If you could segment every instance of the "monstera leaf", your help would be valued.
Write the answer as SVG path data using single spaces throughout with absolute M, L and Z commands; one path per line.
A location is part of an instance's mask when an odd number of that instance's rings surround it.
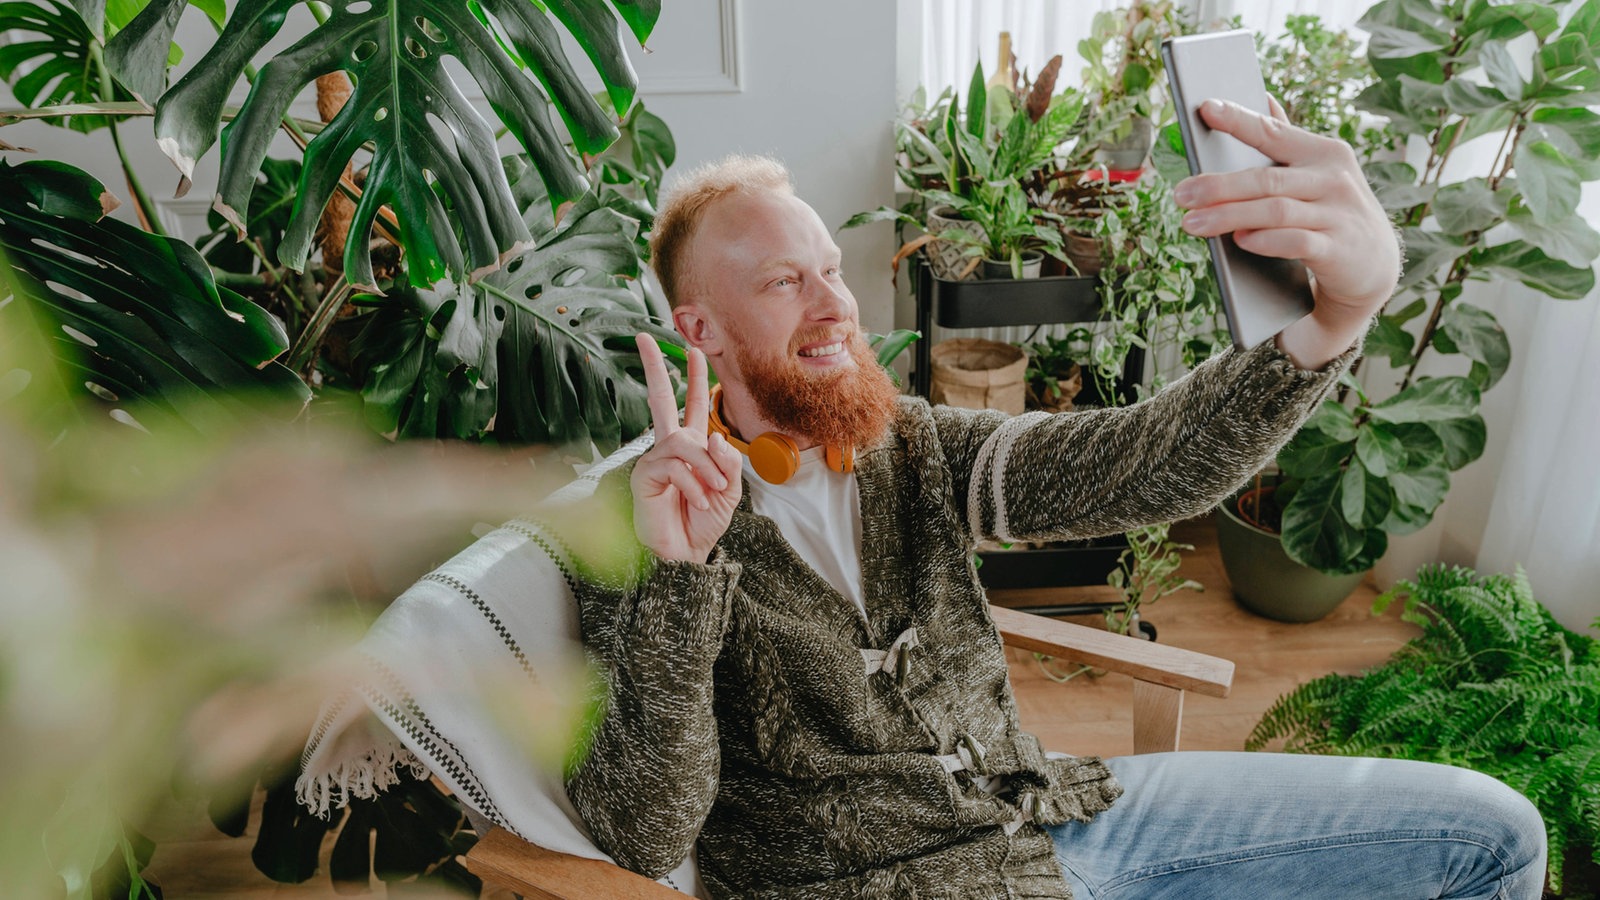
M 49 326 L 53 352 L 73 385 L 119 407 L 140 401 L 143 417 L 170 415 L 198 429 L 248 413 L 255 398 L 276 401 L 279 411 L 293 415 L 309 397 L 309 390 L 291 371 L 272 361 L 288 346 L 281 324 L 240 295 L 215 285 L 205 261 L 188 244 L 149 234 L 104 215 L 116 203 L 94 178 L 66 164 L 38 161 L 12 166 L 0 159 L 0 243 L 8 259 L 11 303 L 0 303 L 0 321 L 24 304 Z
M 12 85 L 12 92 L 20 103 L 32 107 L 124 101 L 132 99 L 130 93 L 105 79 L 97 51 L 98 38 L 73 8 L 60 0 L 0 3 L 0 32 L 30 32 L 29 36 L 0 47 L 0 76 Z M 53 120 L 82 133 L 106 126 L 111 120 L 102 115 L 82 114 Z
M 605 453 L 649 427 L 649 413 L 633 336 L 643 330 L 669 342 L 679 339 L 649 316 L 642 301 L 620 281 L 638 275 L 638 261 L 632 244 L 637 223 L 598 203 L 590 193 L 571 208 L 561 227 L 532 250 L 472 286 L 459 287 L 447 282 L 434 289 L 407 288 L 386 299 L 366 301 L 377 307 L 353 346 L 369 423 L 382 434 L 494 439 L 509 443 L 549 443 L 586 455 L 591 441 Z
M 372 224 L 385 204 L 395 213 L 412 285 L 427 287 L 445 277 L 472 278 L 487 273 L 529 246 L 531 239 L 500 170 L 493 128 L 480 117 L 442 65 L 451 56 L 464 66 L 509 132 L 522 144 L 548 187 L 552 209 L 583 194 L 587 184 L 548 116 L 549 104 L 534 79 L 548 91 L 578 153 L 595 154 L 617 137 L 616 124 L 586 92 L 560 46 L 560 31 L 551 16 L 572 33 L 600 74 L 615 109 L 628 109 L 637 83 L 620 39 L 617 15 L 601 0 L 335 0 L 329 19 L 263 66 L 239 115 L 223 133 L 223 153 L 216 208 L 241 231 L 258 170 L 290 101 L 315 77 L 338 69 L 348 73 L 357 87 L 340 113 L 308 146 L 294 214 L 278 256 L 290 268 L 303 268 L 320 214 L 351 156 L 370 142 L 372 156 L 345 249 L 350 283 L 376 291 L 366 248 Z M 211 51 L 159 100 L 156 119 L 157 140 L 188 181 L 196 161 L 216 140 L 224 102 L 247 64 L 280 29 L 289 9 L 303 0 L 262 0 L 238 5 Z M 641 39 L 652 28 L 660 0 L 612 0 L 626 22 Z

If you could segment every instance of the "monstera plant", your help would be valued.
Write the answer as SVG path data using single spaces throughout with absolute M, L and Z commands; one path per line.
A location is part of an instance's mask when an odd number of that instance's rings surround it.
M 178 166 L 182 194 L 199 158 L 220 142 L 220 173 L 203 260 L 169 245 L 206 291 L 280 321 L 273 358 L 318 390 L 347 389 L 364 397 L 367 420 L 387 434 L 552 443 L 581 456 L 610 449 L 649 422 L 636 356 L 619 334 L 648 330 L 667 342 L 673 335 L 650 318 L 637 278 L 656 184 L 674 154 L 669 130 L 635 102 L 637 82 L 621 38 L 625 30 L 643 41 L 660 11 L 653 0 L 488 0 L 474 4 L 453 0 L 269 0 L 225 9 L 220 0 L 194 2 L 219 28 L 217 40 L 169 87 L 169 68 L 183 53 L 171 41 L 189 0 L 45 0 L 44 4 L 0 3 L 0 29 L 15 37 L 0 53 L 0 71 L 29 109 L 4 111 L 0 124 L 32 117 L 87 130 L 108 128 L 143 229 L 160 237 L 160 219 L 128 160 L 116 122 L 131 115 L 153 115 L 158 146 Z M 107 241 L 83 255 L 121 272 L 145 272 L 148 243 Z M 50 285 L 35 267 L 60 244 L 19 235 L 12 264 Z M 264 50 L 301 6 L 316 19 L 296 44 L 273 56 Z M 562 47 L 563 30 L 583 49 L 605 90 L 592 97 Z M 325 122 L 289 117 L 290 102 L 314 82 Z M 493 113 L 486 120 L 445 67 L 446 57 L 458 62 Z M 302 148 L 300 158 L 268 159 L 267 148 L 282 133 Z M 514 137 L 522 151 L 503 161 L 496 146 L 497 128 Z M 73 357 L 104 355 L 106 344 L 60 347 Z M 78 193 L 99 191 L 92 178 L 62 171 Z M 630 133 L 625 155 L 606 151 L 620 135 L 619 124 Z M 244 80 L 251 90 L 237 109 L 225 102 Z M 159 395 L 171 382 L 145 380 L 139 395 Z M 89 231 L 115 226 L 78 216 Z M 142 295 L 157 309 L 164 301 L 160 290 Z M 69 253 L 53 261 L 69 267 L 84 261 Z M 93 298 L 98 290 L 71 283 L 71 289 Z M 126 327 L 151 321 L 137 312 Z M 6 179 L 29 178 L 13 166 Z
M 0 3 L 0 72 L 25 108 L 0 111 L 0 335 L 37 332 L 53 361 L 3 372 L 0 399 L 56 381 L 117 421 L 160 437 L 226 431 L 238 423 L 355 409 L 370 429 L 387 436 L 548 445 L 580 457 L 612 449 L 650 421 L 632 334 L 675 335 L 650 316 L 639 276 L 660 178 L 676 154 L 669 128 L 640 105 L 624 36 L 645 41 L 660 12 L 659 0 L 44 0 Z M 453 859 L 471 839 L 458 805 L 424 781 L 328 822 L 297 809 L 284 781 L 294 768 L 274 760 L 258 776 L 268 790 L 252 858 L 270 877 L 295 882 L 313 874 L 324 835 L 341 828 L 330 865 L 336 881 L 431 879 L 471 888 L 475 883 Z M 156 207 L 134 169 L 119 125 L 131 117 L 153 117 L 156 140 L 188 191 L 197 161 L 220 144 L 220 171 L 209 232 L 188 243 L 165 234 Z M 35 119 L 109 138 L 105 152 L 121 163 L 122 185 L 108 185 L 69 165 L 34 157 L 5 140 L 4 124 Z M 70 895 L 160 896 L 141 874 L 153 848 L 131 825 L 93 879 L 63 870 Z M 214 24 L 218 37 L 175 79 L 177 24 L 191 4 Z M 213 818 L 230 835 L 244 832 L 247 809 L 218 799 Z M 315 84 L 319 114 L 315 121 L 289 115 L 290 103 Z M 138 227 L 109 217 L 120 196 L 132 201 Z M 300 150 L 286 159 L 267 156 L 282 134 Z M 590 95 L 579 67 L 597 72 L 603 91 Z M 299 37 L 281 52 L 268 47 L 285 30 Z M 518 151 L 504 157 L 496 142 L 508 134 Z M 574 63 L 563 48 L 573 45 L 588 59 Z
M 1600 68 L 1600 0 L 1546 3 L 1424 0 L 1382 0 L 1359 23 L 1369 32 L 1368 59 L 1377 77 L 1357 101 L 1365 110 L 1386 119 L 1395 136 L 1427 151 L 1421 165 L 1385 160 L 1367 164 L 1367 175 L 1403 237 L 1407 256 L 1398 292 L 1365 341 L 1366 357 L 1386 359 L 1398 374 L 1398 393 L 1377 401 L 1352 380 L 1313 417 L 1278 459 L 1286 478 L 1281 516 L 1284 548 L 1293 559 L 1326 572 L 1360 572 L 1385 552 L 1390 537 L 1425 527 L 1450 488 L 1450 474 L 1481 456 L 1487 435 L 1479 400 L 1509 369 L 1512 347 L 1491 311 L 1462 299 L 1468 281 L 1517 282 L 1553 299 L 1579 299 L 1593 291 L 1600 235 L 1575 209 L 1583 182 L 1600 178 Z M 1461 147 L 1479 137 L 1495 150 L 1486 167 L 1468 172 L 1460 165 Z M 1424 375 L 1423 362 L 1438 356 L 1455 357 L 1463 374 Z

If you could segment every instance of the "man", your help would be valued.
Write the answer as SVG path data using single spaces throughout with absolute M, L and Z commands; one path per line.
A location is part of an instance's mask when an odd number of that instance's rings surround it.
M 1348 367 L 1365 327 L 1393 291 L 1400 260 L 1392 231 L 1347 146 L 1232 106 L 1208 104 L 1206 120 L 1285 164 L 1270 170 L 1189 178 L 1175 188 L 1191 234 L 1224 234 L 1256 253 L 1304 259 L 1315 278 L 1316 310 L 1259 349 L 1224 353 L 1146 403 L 1124 409 L 1019 417 L 938 407 L 897 395 L 867 352 L 830 233 L 772 160 L 733 159 L 690 176 L 662 206 L 652 250 L 677 328 L 690 345 L 688 391 L 681 424 L 659 350 L 641 338 L 657 441 L 631 468 L 602 484 L 602 492 L 629 495 L 644 566 L 624 583 L 583 583 L 578 591 L 584 642 L 607 667 L 612 692 L 587 759 L 569 775 L 568 792 L 598 844 L 625 866 L 653 876 L 672 868 L 697 841 L 702 874 L 713 895 L 762 898 L 905 897 L 1538 897 L 1543 883 L 1544 830 L 1531 804 L 1499 783 L 1467 771 L 1415 763 L 1254 754 L 1164 754 L 1115 760 L 1048 756 L 1018 725 L 1003 653 L 969 557 L 978 540 L 1086 537 L 1203 513 L 1270 459 Z M 740 448 L 786 438 L 799 450 L 759 477 Z M 707 358 L 718 374 L 720 398 L 707 392 Z

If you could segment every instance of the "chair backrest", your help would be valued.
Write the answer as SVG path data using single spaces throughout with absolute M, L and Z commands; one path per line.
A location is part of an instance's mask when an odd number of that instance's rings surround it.
M 510 521 L 486 534 L 408 589 L 381 615 L 355 650 L 368 677 L 327 704 L 304 754 L 298 788 L 303 804 L 322 812 L 353 797 L 370 796 L 396 782 L 396 767 L 421 777 L 431 773 L 483 820 L 538 845 L 566 855 L 610 861 L 591 840 L 567 797 L 559 770 L 537 763 L 504 724 L 506 711 L 493 705 L 513 685 L 532 686 L 557 703 L 587 701 L 581 680 L 581 643 L 571 586 L 572 558 L 560 534 L 543 520 L 558 521 L 564 508 L 591 495 L 601 476 L 641 454 L 654 440 L 648 434 L 610 455 L 550 497 L 538 516 Z M 698 884 L 691 858 L 661 882 L 691 893 Z

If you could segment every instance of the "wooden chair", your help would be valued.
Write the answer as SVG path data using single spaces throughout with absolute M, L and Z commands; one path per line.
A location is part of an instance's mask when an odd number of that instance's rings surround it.
M 1216 697 L 1228 696 L 1234 668 L 1232 661 L 1009 609 L 991 606 L 991 612 L 1006 645 L 1124 674 L 1135 679 L 1133 718 L 1135 754 L 1177 750 L 1185 690 Z M 489 886 L 500 887 L 529 898 L 544 900 L 589 900 L 600 897 L 622 900 L 681 900 L 685 895 L 610 863 L 560 854 L 528 843 L 497 827 L 484 836 L 466 856 L 466 866 Z

